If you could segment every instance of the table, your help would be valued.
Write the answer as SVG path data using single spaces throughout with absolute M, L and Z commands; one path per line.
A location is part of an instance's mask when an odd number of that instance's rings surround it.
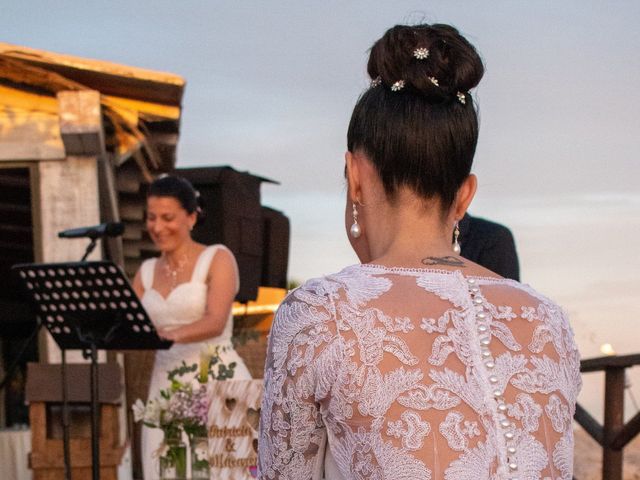
M 2 469 L 2 478 L 20 480 L 32 480 L 32 472 L 28 467 L 28 455 L 31 450 L 31 431 L 28 429 L 0 429 L 0 465 Z

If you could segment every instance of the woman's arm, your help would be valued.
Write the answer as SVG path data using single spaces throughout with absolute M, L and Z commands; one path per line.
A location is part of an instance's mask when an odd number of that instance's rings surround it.
M 259 478 L 265 480 L 313 480 L 322 478 L 327 434 L 318 404 L 330 393 L 326 387 L 331 385 L 343 360 L 340 355 L 339 340 L 335 331 L 327 326 L 328 312 L 319 305 L 311 305 L 295 298 L 295 291 L 281 304 L 276 314 L 270 334 L 265 369 L 264 395 L 261 410 L 260 434 L 258 452 Z
M 169 330 L 160 328 L 159 335 L 163 338 L 179 343 L 187 343 L 201 341 L 220 335 L 224 329 L 238 289 L 238 273 L 236 261 L 232 253 L 226 248 L 220 248 L 215 254 L 211 263 L 208 276 L 208 289 L 205 313 L 202 318 L 190 324 Z
M 132 287 L 138 298 L 141 299 L 144 293 L 144 288 L 142 284 L 141 273 L 141 268 L 139 268 L 134 277 Z

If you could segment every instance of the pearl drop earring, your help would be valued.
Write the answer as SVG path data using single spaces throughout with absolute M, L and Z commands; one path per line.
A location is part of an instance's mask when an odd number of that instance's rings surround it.
M 359 238 L 361 234 L 361 228 L 359 224 L 358 223 L 358 213 L 357 208 L 355 203 L 353 203 L 353 208 L 352 212 L 353 218 L 353 223 L 350 228 L 350 233 L 353 238 Z
M 454 225 L 454 233 L 453 248 L 452 246 L 454 253 L 455 253 L 459 255 L 461 252 L 461 247 L 458 240 L 460 232 L 458 222 L 456 221 Z

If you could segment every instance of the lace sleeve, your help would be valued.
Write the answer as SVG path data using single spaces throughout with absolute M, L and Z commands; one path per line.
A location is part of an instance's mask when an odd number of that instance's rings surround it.
M 320 410 L 320 404 L 327 394 L 332 376 L 329 372 L 334 371 L 340 353 L 339 338 L 335 334 L 335 328 L 330 328 L 332 317 L 324 299 L 299 289 L 290 294 L 277 311 L 270 335 L 265 370 L 265 390 L 261 413 L 259 449 L 259 479 L 322 479 L 326 433 Z

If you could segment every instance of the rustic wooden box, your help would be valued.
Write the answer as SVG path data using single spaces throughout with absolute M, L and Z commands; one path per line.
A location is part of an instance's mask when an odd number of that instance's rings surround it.
M 64 465 L 61 417 L 62 393 L 60 365 L 32 363 L 28 365 L 26 396 L 28 402 L 32 436 L 32 448 L 29 461 L 33 474 L 33 480 L 62 480 L 64 476 Z M 90 409 L 90 364 L 70 364 L 66 366 L 67 382 L 67 392 L 70 416 L 70 444 L 71 480 L 92 480 L 92 456 L 90 426 L 91 422 Z M 119 445 L 120 441 L 118 414 L 118 405 L 122 388 L 122 375 L 118 364 L 99 364 L 100 444 L 100 480 L 117 480 L 117 470 L 124 452 L 124 445 Z

